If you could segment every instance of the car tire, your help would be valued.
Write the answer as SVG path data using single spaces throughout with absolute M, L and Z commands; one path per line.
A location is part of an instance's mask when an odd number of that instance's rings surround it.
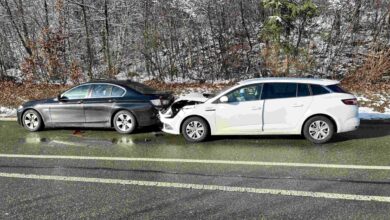
M 181 128 L 181 132 L 186 140 L 186 141 L 194 143 L 201 142 L 205 140 L 209 135 L 209 128 L 208 124 L 203 118 L 197 117 L 190 117 L 184 121 Z
M 116 113 L 113 120 L 113 124 L 116 131 L 123 134 L 129 134 L 133 132 L 137 126 L 137 122 L 136 119 L 132 113 L 128 111 L 124 110 L 123 110 Z
M 43 127 L 43 122 L 42 118 L 38 112 L 35 110 L 32 109 L 25 111 L 23 115 L 22 116 L 22 121 L 21 119 L 24 128 L 32 132 L 40 131 Z
M 306 121 L 304 125 L 303 132 L 305 138 L 315 144 L 323 144 L 329 141 L 333 136 L 335 132 L 335 126 L 333 122 L 328 118 L 323 116 L 315 116 Z

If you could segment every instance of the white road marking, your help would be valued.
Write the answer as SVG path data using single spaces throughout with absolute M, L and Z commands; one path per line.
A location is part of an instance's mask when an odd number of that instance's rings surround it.
M 128 161 L 151 162 L 174 163 L 186 163 L 209 164 L 216 164 L 237 165 L 260 166 L 272 166 L 295 167 L 325 168 L 344 169 L 373 170 L 390 170 L 390 166 L 382 166 L 360 165 L 351 165 L 335 164 L 299 163 L 277 162 L 248 161 L 221 160 L 211 160 L 189 159 L 160 158 L 142 158 L 120 157 L 106 157 L 84 156 L 75 156 L 53 155 L 34 155 L 12 154 L 0 154 L 0 158 L 15 158 L 38 159 L 54 159 L 77 160 L 92 160 L 115 161 Z
M 111 184 L 132 185 L 139 186 L 158 187 L 169 188 L 190 189 L 201 190 L 218 191 L 229 192 L 252 193 L 260 194 L 281 195 L 287 196 L 308 197 L 316 198 L 335 199 L 343 200 L 364 201 L 383 202 L 390 203 L 390 197 L 384 196 L 361 195 L 349 194 L 328 193 L 324 192 L 297 191 L 293 190 L 273 189 L 242 187 L 215 185 L 209 185 L 185 183 L 167 182 L 145 181 L 134 180 L 116 179 L 96 178 L 84 177 L 66 176 L 44 175 L 14 173 L 0 173 L 0 177 L 8 178 L 29 179 L 42 180 L 65 181 L 72 182 L 95 183 Z

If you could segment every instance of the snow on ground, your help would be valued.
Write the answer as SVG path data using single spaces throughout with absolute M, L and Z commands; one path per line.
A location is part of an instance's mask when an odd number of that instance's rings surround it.
M 6 108 L 8 107 L 1 107 L 0 105 L 0 117 L 15 117 L 16 115 L 16 109 Z
M 383 119 L 390 119 L 390 108 L 387 108 L 384 113 L 377 112 L 372 109 L 373 108 L 365 107 L 359 107 L 359 118 L 368 120 Z

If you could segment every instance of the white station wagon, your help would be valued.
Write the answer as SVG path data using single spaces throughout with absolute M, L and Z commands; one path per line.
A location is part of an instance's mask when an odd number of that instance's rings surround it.
M 193 94 L 178 99 L 167 109 L 160 111 L 160 119 L 163 124 L 163 131 L 172 134 L 182 134 L 187 141 L 198 142 L 205 140 L 210 135 L 302 135 L 315 144 L 321 144 L 329 141 L 335 133 L 347 132 L 357 129 L 360 123 L 358 116 L 358 104 L 355 96 L 345 91 L 339 86 L 339 82 L 332 80 L 300 78 L 261 78 L 243 81 L 211 98 L 198 94 Z

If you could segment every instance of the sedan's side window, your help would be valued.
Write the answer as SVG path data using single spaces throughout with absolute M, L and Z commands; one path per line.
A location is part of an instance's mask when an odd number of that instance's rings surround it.
M 106 98 L 110 96 L 112 87 L 111 85 L 103 84 L 94 84 L 92 88 L 91 94 L 91 98 Z
M 228 102 L 230 103 L 235 102 L 239 102 L 252 101 L 259 100 L 260 96 L 261 89 L 261 85 L 256 85 L 258 84 L 254 85 L 244 86 L 233 91 L 226 95 L 228 98 Z
M 62 97 L 65 97 L 70 100 L 79 99 L 83 99 L 87 97 L 89 93 L 90 87 L 92 86 L 88 85 L 82 85 L 68 91 L 63 94 Z
M 112 87 L 112 92 L 111 96 L 114 97 L 120 97 L 124 95 L 125 91 L 125 90 L 119 87 L 115 86 Z
M 274 99 L 287 98 L 296 97 L 297 93 L 297 84 L 295 83 L 266 83 L 264 86 L 262 94 L 262 99 Z

